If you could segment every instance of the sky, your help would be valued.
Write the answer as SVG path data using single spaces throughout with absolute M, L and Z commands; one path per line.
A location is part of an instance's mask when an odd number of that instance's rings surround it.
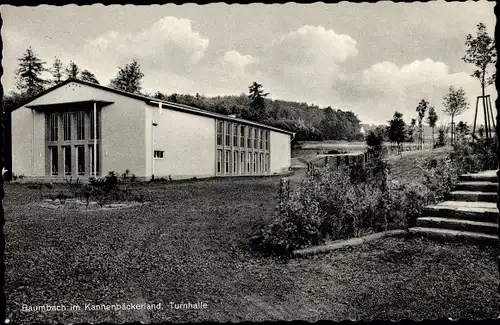
M 477 23 L 483 22 L 492 37 L 495 27 L 494 2 L 458 2 L 394 3 L 385 1 L 376 3 L 300 4 L 272 4 L 229 5 L 225 3 L 135 6 L 74 5 L 25 7 L 1 6 L 4 74 L 1 79 L 5 91 L 14 90 L 18 60 L 30 45 L 50 69 L 56 56 L 66 65 L 72 60 L 82 69 L 90 70 L 103 85 L 108 85 L 120 67 L 137 59 L 143 73 L 142 89 L 149 93 L 185 93 L 212 96 L 248 93 L 248 86 L 255 81 L 262 84 L 271 99 L 282 99 L 353 111 L 365 123 L 386 123 L 397 109 L 407 121 L 417 116 L 415 109 L 422 98 L 434 105 L 443 124 L 450 121 L 442 112 L 444 96 L 451 85 L 465 89 L 471 108 L 458 119 L 473 122 L 476 98 L 481 92 L 479 81 L 469 76 L 475 67 L 460 60 L 465 52 L 465 39 L 468 34 L 475 35 Z M 495 101 L 497 93 L 493 85 L 486 89 Z

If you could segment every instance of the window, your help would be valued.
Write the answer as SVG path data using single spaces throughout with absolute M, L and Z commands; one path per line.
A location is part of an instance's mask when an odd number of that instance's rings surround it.
M 76 114 L 76 120 L 77 140 L 84 140 L 85 138 L 85 115 L 84 111 L 77 111 Z
M 228 150 L 226 150 L 225 155 L 225 173 L 228 174 L 229 174 L 230 170 L 229 166 L 230 166 L 229 162 L 230 156 L 230 151 Z
M 269 130 L 266 130 L 265 135 L 265 150 L 269 150 Z
M 223 121 L 217 121 L 217 145 L 222 145 L 222 141 L 223 125 Z
M 95 138 L 94 133 L 94 112 L 95 111 L 91 110 L 89 116 L 90 114 L 90 133 L 89 131 L 91 140 L 92 139 L 99 138 L 99 127 L 100 123 L 99 118 L 99 114 L 97 114 L 97 124 L 96 122 L 97 135 Z
M 154 158 L 159 159 L 163 159 L 164 157 L 164 151 L 155 150 L 154 153 Z
M 63 115 L 63 139 L 66 140 L 71 140 L 71 120 L 72 114 L 69 112 L 64 112 Z
M 259 156 L 259 173 L 262 173 L 263 171 L 263 153 L 260 153 Z
M 247 166 L 247 173 L 250 173 L 251 171 L 251 164 L 252 154 L 250 153 L 248 153 Z
M 75 146 L 76 158 L 76 166 L 78 175 L 84 175 L 85 173 L 85 159 L 84 146 Z
M 51 171 L 51 175 L 58 175 L 58 147 L 49 147 L 50 155 L 50 161 Z
M 256 173 L 257 171 L 257 153 L 254 153 L 253 166 L 253 172 Z
M 253 131 L 253 136 L 254 142 L 253 142 L 254 144 L 253 145 L 254 149 L 258 149 L 257 143 L 258 139 L 258 132 L 257 128 L 254 128 Z
M 240 155 L 241 156 L 240 163 L 240 174 L 243 174 L 245 170 L 245 152 L 241 152 Z
M 50 114 L 49 122 L 50 136 L 50 141 L 58 141 L 58 115 L 57 113 L 54 113 Z
M 71 159 L 71 147 L 69 146 L 64 146 L 62 147 L 63 153 L 63 158 L 64 174 L 67 175 L 71 175 L 72 166 Z
M 220 174 L 222 170 L 222 150 L 217 150 L 217 173 Z
M 236 147 L 238 146 L 238 125 L 236 124 L 234 124 L 233 131 L 233 146 Z
M 263 143 L 264 133 L 265 132 L 264 130 L 260 130 L 259 146 L 259 150 L 260 148 L 262 151 L 263 147 Z
M 99 165 L 100 161 L 99 152 L 99 145 L 96 146 L 96 170 L 94 170 L 94 145 L 90 145 L 88 146 L 89 150 L 88 149 L 89 156 L 89 160 L 90 167 L 89 169 L 92 176 L 98 175 L 100 170 L 100 166 Z
M 231 144 L 230 145 L 231 133 L 231 123 L 229 122 L 227 122 L 226 127 L 225 144 L 226 146 L 230 146 Z
M 267 173 L 268 171 L 268 164 L 269 154 L 266 153 L 265 155 L 264 166 L 264 172 Z
M 247 148 L 251 149 L 252 147 L 252 142 L 251 138 L 252 134 L 252 127 L 249 127 L 247 135 Z
M 244 148 L 245 146 L 245 127 L 246 126 L 242 125 L 240 127 L 240 147 Z
M 239 152 L 235 151 L 233 153 L 233 173 L 236 174 L 237 174 L 238 168 L 238 153 Z

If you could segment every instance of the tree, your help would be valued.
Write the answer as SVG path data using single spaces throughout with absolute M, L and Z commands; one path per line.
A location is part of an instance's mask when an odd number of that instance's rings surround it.
M 127 64 L 124 68 L 118 67 L 119 70 L 117 76 L 111 82 L 111 87 L 113 88 L 131 93 L 140 93 L 141 88 L 140 84 L 141 80 L 144 76 L 140 69 L 140 65 L 135 58 L 131 63 Z
M 72 61 L 70 61 L 70 63 L 66 69 L 65 68 L 65 72 L 68 78 L 77 79 L 80 72 L 80 70 L 78 66 Z
M 31 47 L 29 47 L 21 58 L 18 59 L 20 62 L 19 68 L 16 70 L 17 84 L 16 82 L 17 89 L 26 94 L 30 97 L 42 91 L 43 91 L 45 85 L 48 83 L 47 80 L 41 78 L 42 73 L 47 70 L 44 67 L 45 62 L 40 59 L 33 51 Z
M 403 119 L 403 114 L 397 111 L 393 114 L 393 119 L 389 121 L 388 134 L 389 140 L 392 142 L 396 142 L 397 144 L 398 153 L 401 153 L 401 143 L 403 143 L 406 137 L 406 125 Z
M 434 107 L 432 105 L 429 109 L 427 120 L 427 121 L 429 125 L 432 129 L 432 142 L 434 148 L 435 140 L 434 142 L 435 127 L 438 120 L 438 117 Z
M 486 27 L 482 22 L 477 25 L 477 33 L 475 39 L 470 33 L 466 38 L 465 44 L 467 48 L 464 56 L 462 60 L 467 63 L 471 63 L 475 65 L 476 69 L 470 76 L 477 78 L 480 82 L 482 91 L 482 100 L 485 117 L 485 122 L 488 123 L 487 120 L 488 113 L 486 109 L 485 88 L 494 83 L 496 73 L 495 73 L 488 77 L 488 67 L 491 65 L 495 65 L 497 56 L 495 44 L 495 40 L 490 37 L 487 32 Z M 487 129 L 490 126 L 486 125 Z
M 422 122 L 429 104 L 426 100 L 422 99 L 419 103 L 416 109 L 416 110 L 418 114 L 418 127 L 419 131 L 418 140 L 418 146 L 421 150 L 423 147 L 423 127 Z
M 250 105 L 250 112 L 249 117 L 253 117 L 254 120 L 259 121 L 263 121 L 267 119 L 268 115 L 266 110 L 265 99 L 270 93 L 264 93 L 262 85 L 257 83 L 258 82 L 254 82 L 249 88 L 249 93 L 248 98 L 251 100 Z
M 469 104 L 467 101 L 465 91 L 461 88 L 456 89 L 450 85 L 448 94 L 445 95 L 443 104 L 444 106 L 443 112 L 450 116 L 451 116 L 451 145 L 454 141 L 454 118 L 462 113 L 469 108 Z
M 81 80 L 89 82 L 96 84 L 99 84 L 99 82 L 96 78 L 94 74 L 87 70 L 85 70 L 81 72 L 80 77 Z
M 51 71 L 53 78 L 52 82 L 55 86 L 56 85 L 62 82 L 62 75 L 63 65 L 61 61 L 56 57 L 55 58 Z

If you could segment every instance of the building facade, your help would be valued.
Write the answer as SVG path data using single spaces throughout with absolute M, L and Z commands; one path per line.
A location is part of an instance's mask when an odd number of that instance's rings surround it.
M 12 112 L 12 168 L 15 175 L 24 175 L 26 179 L 45 179 L 84 178 L 106 175 L 110 170 L 122 174 L 126 169 L 140 178 L 147 179 L 153 177 L 169 177 L 176 179 L 198 177 L 259 175 L 269 175 L 281 173 L 289 168 L 291 163 L 291 141 L 293 133 L 231 116 L 222 115 L 175 103 L 168 102 L 128 93 L 78 80 L 68 80 L 37 96 L 21 107 Z

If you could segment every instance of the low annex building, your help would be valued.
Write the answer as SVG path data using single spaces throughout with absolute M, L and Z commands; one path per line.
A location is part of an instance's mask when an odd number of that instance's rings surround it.
M 26 179 L 43 179 L 56 180 L 70 177 L 83 179 L 94 176 L 105 176 L 110 170 L 120 174 L 128 169 L 140 179 L 149 179 L 153 177 L 170 177 L 174 179 L 222 176 L 270 175 L 288 170 L 291 164 L 291 141 L 294 133 L 227 115 L 214 113 L 188 106 L 125 92 L 79 80 L 70 79 L 43 92 L 12 112 L 12 158 L 13 174 L 24 175 Z

